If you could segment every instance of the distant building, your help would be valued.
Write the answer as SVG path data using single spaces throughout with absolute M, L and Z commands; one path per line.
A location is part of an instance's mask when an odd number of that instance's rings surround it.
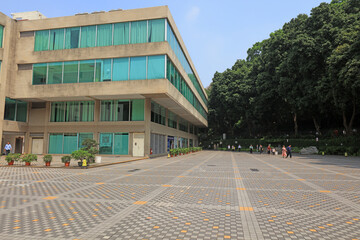
M 107 12 L 84 13 L 65 17 L 47 18 L 38 12 L 12 14 L 13 20 L 0 12 L 0 128 L 1 150 L 7 141 L 11 142 L 14 151 L 19 153 L 52 154 L 68 154 L 81 147 L 82 140 L 92 138 L 99 142 L 100 154 L 142 156 L 152 154 L 166 154 L 169 148 L 197 146 L 198 142 L 197 132 L 199 128 L 207 127 L 207 96 L 177 28 L 167 6 L 151 8 L 128 10 L 114 10 Z

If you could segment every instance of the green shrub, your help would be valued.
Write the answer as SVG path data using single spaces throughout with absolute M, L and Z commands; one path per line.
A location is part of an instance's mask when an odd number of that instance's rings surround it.
M 5 159 L 8 163 L 12 161 L 13 161 L 15 162 L 20 160 L 20 158 L 21 154 L 17 153 L 12 153 L 8 154 L 5 158 Z
M 64 163 L 69 162 L 71 161 L 71 157 L 72 156 L 66 155 L 61 157 L 61 161 Z
M 44 159 L 43 157 L 44 162 L 51 162 L 52 160 L 52 155 L 47 154 L 49 155 L 44 155 Z
M 90 157 L 92 155 L 89 152 L 81 149 L 79 150 L 77 150 L 71 153 L 71 157 L 76 160 L 83 161 L 81 160 L 86 159 Z
M 30 163 L 34 161 L 37 161 L 37 155 L 33 154 L 26 154 L 22 157 L 22 161 L 24 162 L 28 162 Z

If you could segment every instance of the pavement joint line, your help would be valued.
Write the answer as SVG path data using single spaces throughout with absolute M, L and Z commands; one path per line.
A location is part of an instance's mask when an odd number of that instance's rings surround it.
M 346 177 L 354 178 L 358 180 L 360 180 L 360 175 L 359 177 L 347 174 L 336 172 L 338 171 L 334 171 L 332 170 L 326 169 L 319 167 L 314 166 L 304 163 L 296 162 L 291 160 L 287 160 L 287 161 L 297 164 L 308 167 L 325 171 L 336 174 L 341 175 L 348 176 Z
M 240 212 L 241 217 L 241 221 L 244 227 L 244 235 L 245 239 L 254 239 L 250 237 L 252 236 L 256 236 L 257 237 L 255 238 L 260 240 L 265 239 L 261 232 L 260 226 L 258 222 L 255 214 L 253 211 L 253 207 L 249 198 L 247 194 L 247 190 L 243 191 L 237 191 L 237 194 L 239 202 L 240 208 L 238 209 Z M 239 189 L 246 189 L 246 188 L 241 175 L 236 169 L 238 169 L 238 167 L 233 153 L 231 153 L 231 159 L 233 167 L 233 169 L 235 177 L 236 188 Z M 245 231 L 245 226 L 247 226 L 247 231 Z M 247 212 L 245 212 L 241 210 L 245 210 Z
M 114 221 L 115 219 L 118 221 L 123 219 L 128 216 L 136 210 L 142 207 L 142 203 L 141 205 L 133 204 L 104 221 L 96 227 L 101 229 L 100 231 L 96 229 L 91 230 L 83 234 L 78 238 L 83 238 L 85 239 L 93 237 L 96 230 L 96 234 L 99 234 L 106 231 L 108 229 L 112 227 L 116 222 Z M 151 192 L 138 201 L 148 202 L 150 201 L 163 192 L 167 190 L 167 188 L 160 187 Z M 191 168 L 189 169 L 195 169 L 199 166 L 213 158 L 219 154 L 213 154 L 212 156 L 208 157 L 203 160 L 198 164 Z M 167 184 L 172 184 L 179 181 L 179 179 L 177 176 L 173 176 L 173 180 L 168 182 Z M 183 174 L 180 175 L 185 176 L 188 174 L 188 170 L 185 170 Z M 169 162 L 160 166 L 164 166 L 175 163 L 173 162 Z M 181 159 L 174 162 L 182 161 L 184 159 Z
M 357 211 L 360 211 L 360 205 L 356 205 L 352 202 L 349 200 L 333 192 L 329 192 L 331 193 L 323 193 L 326 194 L 328 196 L 345 204 L 349 207 Z M 305 180 L 300 182 L 318 191 L 324 191 L 327 189 L 324 189 L 313 183 L 309 182 Z M 276 168 L 274 165 L 271 164 L 252 155 L 251 156 L 251 157 L 271 167 Z M 300 179 L 299 178 L 298 176 L 294 174 L 288 173 L 288 175 L 296 179 Z M 286 171 L 280 168 L 277 168 L 280 172 L 284 172 Z
M 57 195 L 58 198 L 63 197 L 63 195 L 66 195 L 90 188 L 94 187 L 90 185 L 86 186 L 79 188 L 73 190 L 58 194 Z M 13 207 L 6 209 L 9 210 L 13 209 L 17 210 L 22 209 L 26 209 L 27 207 L 32 205 L 31 201 L 20 206 L 13 206 Z M 34 196 L 34 198 L 37 198 L 37 203 L 39 203 L 49 201 L 43 198 L 47 196 Z M 99 172 L 103 170 L 102 168 L 101 168 L 93 170 L 88 171 L 83 175 L 93 175 L 93 173 Z M 175 162 L 166 162 L 165 164 L 161 165 L 151 168 L 149 169 L 154 169 L 174 163 Z M 29 181 L 29 184 L 39 184 L 35 181 L 29 180 L 25 180 L 22 182 Z M 67 177 L 78 176 L 78 173 L 73 173 L 68 175 L 67 176 Z M 113 178 L 112 181 L 118 179 L 119 179 L 127 177 L 128 176 L 124 175 L 117 178 Z M 61 177 L 53 178 L 53 181 L 64 178 L 64 176 L 59 176 Z M 119 168 L 126 165 L 119 165 L 114 168 Z M 177 162 L 185 159 L 183 158 L 179 158 L 176 162 Z M 127 165 L 131 165 L 133 163 L 124 163 Z M 133 174 L 137 174 L 141 172 L 142 171 L 138 171 Z M 32 172 L 31 172 L 30 172 L 25 175 L 32 174 Z M 20 195 L 18 196 L 24 197 L 24 195 Z M 138 162 L 134 163 L 138 165 Z M 48 183 L 50 182 L 45 182 Z

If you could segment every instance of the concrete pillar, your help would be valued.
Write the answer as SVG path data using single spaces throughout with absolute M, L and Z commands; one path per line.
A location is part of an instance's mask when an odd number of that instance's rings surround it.
M 43 145 L 43 153 L 45 154 L 49 153 L 48 152 L 49 136 L 48 127 L 50 115 L 50 108 L 51 104 L 50 102 L 46 102 L 46 109 L 44 118 L 45 118 L 44 124 L 44 128 Z
M 16 29 L 15 23 L 11 18 L 7 18 L 6 21 L 3 36 L 3 47 L 0 51 L 3 52 L 1 61 L 2 61 L 0 73 L 0 144 L 3 137 L 3 126 L 4 122 L 3 122 L 5 106 L 5 99 L 9 90 L 11 90 L 8 83 L 12 82 L 11 81 L 11 74 L 16 71 L 12 71 L 12 69 L 15 68 L 14 52 L 16 40 L 15 42 L 16 31 L 15 27 Z
M 150 140 L 151 134 L 150 130 L 151 124 L 151 98 L 147 98 L 145 99 L 144 114 L 145 133 L 144 138 L 144 154 L 145 156 L 149 156 L 150 154 Z

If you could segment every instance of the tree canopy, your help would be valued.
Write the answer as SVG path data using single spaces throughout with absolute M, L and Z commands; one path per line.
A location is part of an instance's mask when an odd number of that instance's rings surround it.
M 303 14 L 299 15 L 286 24 L 280 29 L 270 34 L 269 38 L 255 44 L 248 51 L 246 60 L 237 60 L 233 66 L 222 73 L 216 72 L 209 88 L 209 133 L 218 135 L 224 133 L 247 136 L 268 135 L 277 135 L 285 133 L 297 135 L 299 131 L 317 131 L 320 135 L 322 131 L 332 129 L 344 129 L 348 135 L 353 134 L 353 128 L 359 126 L 360 84 L 360 0 L 334 0 L 330 3 L 322 3 L 317 7 L 312 9 L 310 16 Z

